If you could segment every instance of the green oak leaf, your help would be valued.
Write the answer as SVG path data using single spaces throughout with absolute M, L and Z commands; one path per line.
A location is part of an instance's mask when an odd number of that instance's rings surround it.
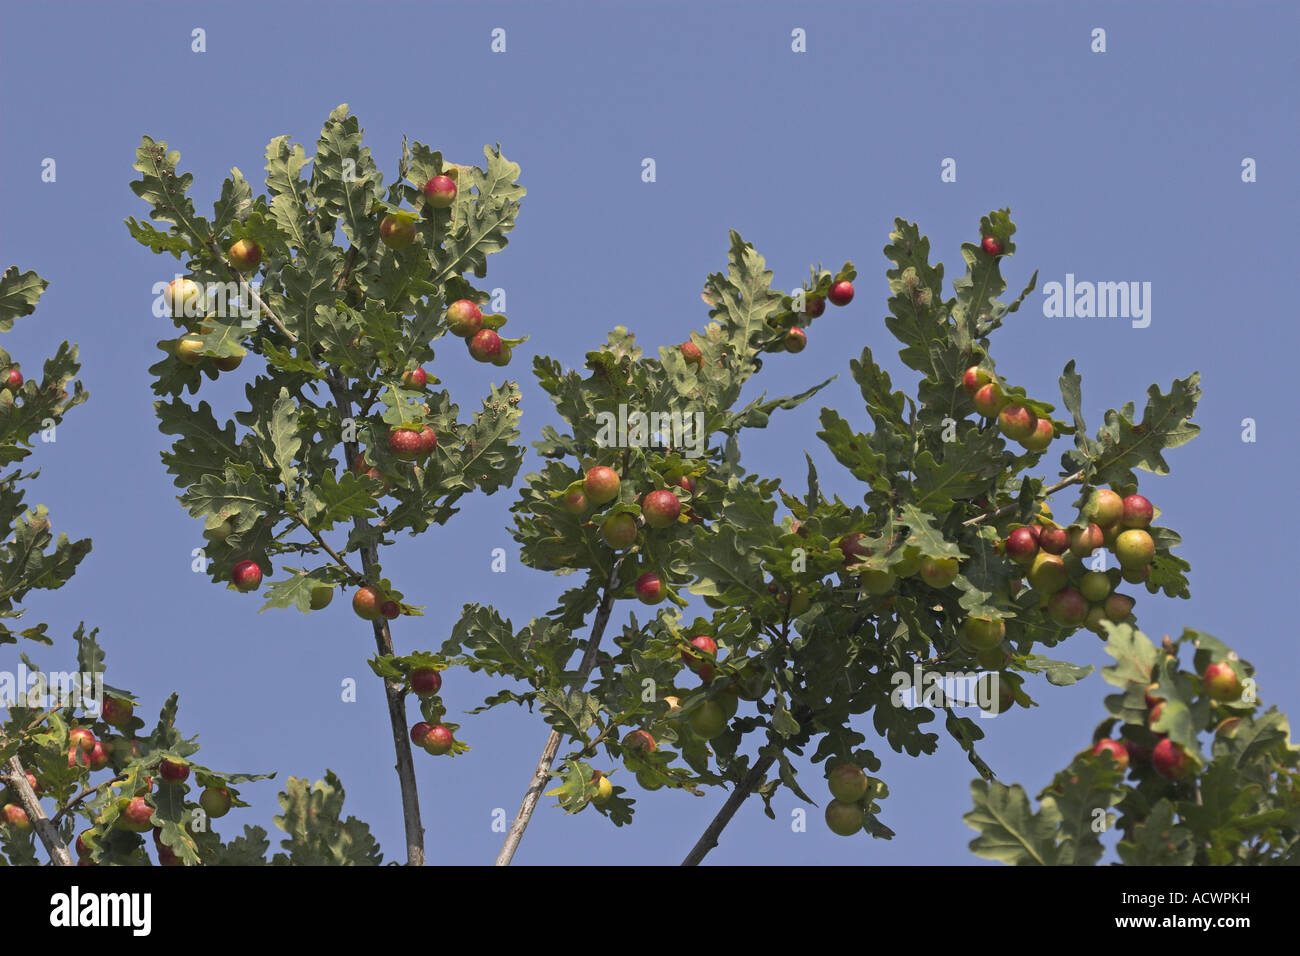
M 1031 810 L 1027 793 L 1020 785 L 1007 786 L 997 781 L 976 780 L 970 785 L 974 808 L 963 816 L 963 822 L 980 833 L 968 846 L 978 856 L 1013 865 L 1054 865 L 1058 863 L 1060 850 L 1054 838 L 1062 817 L 1054 801 L 1044 801 L 1038 812 Z

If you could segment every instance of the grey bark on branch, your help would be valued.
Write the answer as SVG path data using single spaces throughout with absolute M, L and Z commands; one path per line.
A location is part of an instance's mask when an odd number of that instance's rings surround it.
M 498 866 L 509 866 L 549 779 L 551 769 L 561 742 L 560 732 L 552 730 L 538 762 L 520 808 L 507 833 L 506 838 L 494 864 Z M 617 587 L 621 558 L 612 565 L 578 672 L 574 685 L 582 687 L 596 662 L 599 644 L 614 604 L 613 590 Z
M 46 849 L 53 864 L 61 866 L 73 866 L 74 862 L 68 849 L 57 829 L 47 817 L 27 779 L 25 770 L 16 754 L 7 761 L 9 786 L 18 796 L 37 835 Z
M 385 690 L 396 757 L 395 769 L 399 778 L 407 851 L 407 866 L 425 866 L 424 833 L 420 813 L 418 790 L 406 716 L 405 695 L 402 685 L 385 678 Z M 380 619 L 372 622 L 376 646 L 380 655 L 394 655 L 394 648 L 388 621 Z M 342 419 L 348 418 L 351 413 L 350 402 L 340 382 L 331 379 L 330 389 Z M 373 569 L 378 562 L 377 551 L 373 545 L 364 545 L 359 549 L 365 578 L 373 583 Z M 359 450 L 356 442 L 344 442 L 345 464 L 354 460 Z M 363 541 L 370 524 L 358 515 L 352 524 Z
M 713 820 L 681 863 L 682 866 L 697 866 L 711 850 L 716 847 L 721 833 L 739 808 L 748 797 L 765 780 L 767 772 L 775 761 L 775 757 L 769 755 L 760 758 L 729 797 Z

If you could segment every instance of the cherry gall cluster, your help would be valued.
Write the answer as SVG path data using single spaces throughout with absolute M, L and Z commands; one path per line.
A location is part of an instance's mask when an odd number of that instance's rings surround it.
M 630 762 L 634 764 L 638 755 L 652 753 L 657 749 L 657 743 L 655 739 L 647 730 L 634 730 L 625 736 L 622 741 L 623 748 L 631 758 Z M 639 770 L 636 774 L 636 780 L 643 789 L 650 791 L 660 789 L 663 785 L 663 781 L 656 775 L 644 770 Z
M 459 299 L 448 305 L 445 317 L 448 329 L 452 334 L 465 339 L 470 356 L 476 361 L 502 367 L 508 365 L 512 356 L 512 349 L 493 328 L 483 328 L 483 315 L 479 304 L 468 299 Z M 415 242 L 418 232 L 415 217 L 408 213 L 387 214 L 380 223 L 379 235 L 384 244 L 395 251 L 404 250 Z M 455 203 L 458 188 L 455 177 L 440 173 L 430 178 L 422 188 L 425 211 L 449 209 Z
M 508 365 L 512 355 L 511 347 L 505 343 L 497 332 L 491 329 L 481 329 L 468 340 L 467 344 L 470 355 L 476 361 L 500 367 Z
M 384 215 L 379 227 L 379 236 L 384 245 L 395 251 L 401 251 L 412 245 L 417 237 L 416 217 L 412 213 L 401 212 Z M 457 194 L 456 180 L 451 176 L 439 174 L 427 180 L 421 190 L 426 213 L 432 210 L 446 209 L 454 204 Z
M 726 680 L 725 685 L 707 686 L 714 681 L 718 649 L 716 642 L 706 635 L 696 635 L 680 651 L 681 658 L 688 668 L 701 677 L 702 687 L 686 705 L 676 695 L 662 698 L 668 706 L 667 718 L 682 721 L 693 736 L 705 741 L 711 741 L 726 732 L 730 722 L 737 714 L 741 700 L 761 701 L 770 685 L 751 669 L 742 668 L 741 673 Z M 653 752 L 657 746 L 654 736 L 648 730 L 634 730 L 622 740 L 628 765 L 636 771 L 637 783 L 647 790 L 655 790 L 663 786 L 663 779 L 639 765 L 638 755 Z
M 1165 700 L 1155 695 L 1159 683 L 1152 683 L 1145 695 L 1148 711 L 1146 727 L 1155 738 L 1155 745 L 1148 747 L 1132 739 L 1124 739 L 1120 744 L 1128 760 L 1122 760 L 1117 754 L 1115 758 L 1121 765 L 1121 769 L 1132 767 L 1135 774 L 1140 767 L 1150 766 L 1161 776 L 1170 781 L 1176 782 L 1185 778 L 1192 771 L 1192 762 L 1184 748 L 1173 741 L 1166 734 L 1153 729 L 1162 716 Z
M 397 460 L 426 463 L 437 448 L 437 436 L 431 425 L 396 426 L 390 429 L 387 438 L 388 450 Z M 373 587 L 363 586 L 354 594 L 353 609 L 362 619 L 373 620 L 381 616 L 391 619 L 399 616 L 400 608 L 395 602 L 388 600 Z M 263 572 L 258 563 L 252 560 L 240 560 L 232 569 L 231 580 L 235 587 L 242 591 L 256 590 L 262 582 Z M 391 486 L 389 480 L 378 467 L 368 464 L 363 453 L 358 453 L 351 464 L 353 472 L 380 485 L 382 493 L 387 493 Z M 310 610 L 320 610 L 331 604 L 334 594 L 334 587 L 326 583 L 313 586 L 310 596 Z M 224 541 L 231 531 L 224 529 L 213 536 Z M 422 369 L 416 369 L 419 374 L 415 380 L 420 384 L 427 380 Z
M 483 328 L 483 314 L 479 304 L 467 299 L 460 299 L 451 303 L 446 310 L 445 319 L 449 331 L 454 335 L 464 339 L 471 356 L 476 361 L 501 366 L 508 365 L 511 358 L 511 349 L 493 328 Z
M 440 756 L 451 752 L 454 748 L 454 736 L 451 729 L 442 724 L 433 725 L 421 720 L 410 728 L 410 740 L 417 746 L 422 747 L 425 751 L 434 756 Z
M 716 659 L 718 647 L 713 638 L 705 635 L 700 635 L 692 638 L 689 643 L 690 649 L 682 651 L 681 658 L 690 670 L 700 676 L 702 682 L 706 684 L 713 680 L 715 672 L 713 663 Z
M 1193 762 L 1183 747 L 1170 739 L 1166 733 L 1157 730 L 1156 726 L 1162 717 L 1166 702 L 1159 694 L 1159 680 L 1153 680 L 1143 696 L 1148 709 L 1146 727 L 1155 738 L 1154 746 L 1147 748 L 1132 740 L 1124 741 L 1133 764 L 1149 763 L 1156 772 L 1168 780 L 1176 782 L 1185 779 L 1193 770 Z M 1244 688 L 1238 672 L 1227 659 L 1209 662 L 1200 676 L 1202 689 L 1211 700 L 1211 714 L 1221 705 L 1234 703 L 1240 700 Z M 1230 727 L 1238 721 L 1236 717 L 1228 717 L 1217 726 L 1216 732 Z M 1151 675 L 1154 679 L 1157 675 L 1154 668 Z
M 389 453 L 399 460 L 425 464 L 437 448 L 438 440 L 435 430 L 429 424 L 393 426 L 388 433 L 386 441 Z M 361 452 L 356 455 L 352 463 L 352 471 L 359 476 L 367 478 L 379 484 L 381 494 L 387 494 L 391 488 L 391 482 L 378 467 L 367 463 L 365 453 Z M 403 382 L 414 387 L 422 387 L 427 380 L 427 375 L 423 369 L 417 369 L 404 375 Z
M 156 807 L 144 794 L 148 791 L 142 790 L 134 795 L 119 797 L 116 802 L 118 813 L 112 825 L 115 829 L 136 833 L 151 832 L 159 863 L 163 866 L 177 866 L 184 865 L 179 855 L 162 841 L 162 827 L 152 822 Z M 73 846 L 81 866 L 95 866 L 93 855 L 96 849 L 100 848 L 105 835 L 105 824 L 102 818 L 97 818 L 95 825 L 79 833 Z M 233 804 L 233 797 L 228 789 L 210 785 L 203 790 L 198 802 L 208 820 L 226 816 Z
M 851 837 L 864 827 L 865 817 L 863 803 L 871 788 L 870 781 L 860 767 L 851 763 L 840 763 L 829 772 L 828 779 L 828 788 L 833 798 L 827 805 L 825 812 L 825 824 L 834 834 Z
M 136 833 L 153 832 L 155 844 L 161 865 L 180 865 L 180 861 L 170 849 L 160 842 L 161 829 L 153 824 L 154 806 L 142 791 L 133 796 L 122 796 L 116 799 L 117 815 L 111 825 L 114 829 Z M 73 845 L 81 867 L 99 865 L 93 861 L 93 852 L 99 847 L 104 836 L 105 820 L 101 817 L 96 819 L 96 826 L 80 832 Z
M 450 728 L 440 723 L 430 724 L 424 720 L 411 727 L 411 742 L 436 757 L 440 757 L 454 749 L 455 739 Z M 435 667 L 415 667 L 408 676 L 407 683 L 413 694 L 422 701 L 437 696 L 442 689 L 442 676 Z
M 805 293 L 802 315 L 810 321 L 824 314 L 827 300 L 838 307 L 846 306 L 853 300 L 855 292 L 852 282 L 841 278 L 833 281 L 825 296 L 818 294 Z M 807 347 L 807 334 L 804 328 L 792 326 L 783 330 L 779 324 L 773 324 L 773 328 L 781 334 L 780 344 L 774 350 L 784 350 L 795 355 L 801 352 Z
M 1102 547 L 1110 549 L 1120 565 L 1118 577 L 1131 584 L 1143 583 L 1149 577 L 1156 547 L 1148 529 L 1154 510 L 1147 498 L 1136 494 L 1123 498 L 1110 489 L 1097 489 L 1084 512 L 1085 523 L 1062 528 L 1042 523 L 1013 529 L 1001 545 L 1005 556 L 1023 569 L 1031 587 L 1043 597 L 1043 609 L 1059 624 L 1076 627 L 1083 625 L 1102 633 L 1101 621 L 1121 622 L 1129 618 L 1135 603 L 1132 597 L 1115 592 L 1116 573 L 1086 570 L 1080 562 Z
M 85 727 L 74 727 L 69 732 L 69 748 L 67 762 L 68 767 L 85 767 L 93 771 L 100 771 L 110 764 L 111 745 L 96 738 L 92 730 Z
M 396 458 L 402 461 L 423 461 L 429 458 L 437 447 L 437 437 L 432 427 L 426 424 L 420 425 L 395 427 L 390 430 L 387 441 L 389 451 Z
M 959 574 L 959 560 L 954 557 L 931 557 L 918 555 L 906 558 L 888 569 L 863 568 L 860 572 L 860 582 L 864 596 L 880 597 L 893 591 L 899 579 L 918 576 L 930 587 L 941 590 L 952 585 Z M 869 555 L 869 550 L 862 544 L 865 534 L 854 532 L 840 538 L 837 545 L 843 556 L 845 566 L 850 567 L 858 560 Z
M 398 603 L 390 598 L 374 586 L 364 585 L 356 590 L 353 596 L 352 605 L 355 614 L 364 620 L 373 621 L 383 618 L 390 620 L 394 619 L 400 615 L 401 611 Z
M 164 787 L 179 786 L 191 778 L 192 766 L 182 757 L 163 753 L 151 763 L 149 773 L 143 776 L 134 793 L 122 794 L 116 798 L 116 813 L 110 826 L 130 832 L 142 833 L 156 828 L 153 819 L 156 807 L 150 795 L 154 791 L 155 779 Z M 111 761 L 112 755 L 120 751 L 125 761 L 136 761 L 142 754 L 141 742 L 130 737 L 108 736 L 99 740 L 90 727 L 75 726 L 68 731 L 68 764 L 70 768 L 84 767 L 93 772 L 107 769 L 110 773 L 118 774 Z M 134 716 L 134 705 L 127 699 L 110 696 L 102 701 L 100 717 L 106 724 L 121 729 L 127 728 Z M 229 811 L 233 801 L 228 790 L 210 785 L 204 791 L 198 802 L 210 817 L 220 817 Z M 75 844 L 83 865 L 94 865 L 90 854 L 107 824 L 102 817 L 96 819 L 96 827 L 82 833 Z M 180 864 L 172 851 L 159 844 L 160 863 Z M 26 778 L 34 791 L 40 794 L 41 788 L 34 774 L 28 773 Z
M 212 326 L 205 321 L 206 307 L 203 288 L 190 278 L 176 278 L 163 290 L 163 300 L 178 325 L 183 325 L 187 332 L 171 343 L 173 357 L 185 366 L 206 368 L 218 372 L 229 372 L 239 367 L 246 352 L 241 348 L 234 354 L 220 357 L 206 355 L 202 336 L 212 333 Z M 240 240 L 230 247 L 228 253 L 230 266 L 240 272 L 255 271 L 262 254 L 260 246 L 250 240 Z
M 201 334 L 189 333 L 176 340 L 173 344 L 173 354 L 178 361 L 190 367 L 197 367 L 209 364 L 218 371 L 234 371 L 242 362 L 245 352 L 241 349 L 239 353 L 233 356 L 213 357 L 204 354 L 204 346 Z
M 623 483 L 618 472 L 609 466 L 597 465 L 589 469 L 584 476 L 581 488 L 570 491 L 562 498 L 562 507 L 572 515 L 581 516 L 590 508 L 610 504 L 619 498 Z M 641 519 L 646 529 L 654 532 L 675 528 L 683 514 L 682 500 L 672 490 L 655 489 L 645 493 L 640 500 Z M 599 530 L 605 544 L 616 550 L 629 550 L 639 541 L 642 530 L 634 514 L 619 511 L 603 520 Z M 667 583 L 658 570 L 648 570 L 635 580 L 634 593 L 641 602 L 650 605 L 658 604 L 667 597 Z M 694 493 L 695 481 L 683 476 L 676 484 L 689 495 Z
M 1004 393 L 1002 387 L 994 378 L 991 372 L 978 366 L 970 366 L 963 375 L 962 384 L 965 391 L 969 394 L 978 413 L 986 419 L 996 419 L 1001 434 L 1018 443 L 1029 452 L 1039 453 L 1045 451 L 1056 436 L 1053 424 L 1049 419 L 1039 417 L 1028 407 L 1011 401 Z

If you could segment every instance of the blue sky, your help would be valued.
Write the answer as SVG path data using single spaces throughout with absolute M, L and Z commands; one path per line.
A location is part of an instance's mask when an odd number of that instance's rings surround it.
M 524 378 L 525 439 L 555 418 L 527 372 L 535 350 L 575 365 L 617 323 L 633 329 L 646 349 L 678 342 L 707 321 L 698 293 L 706 273 L 724 268 L 728 228 L 754 242 L 785 289 L 804 279 L 809 263 L 858 265 L 857 300 L 815 322 L 804 353 L 771 360 L 754 386 L 783 395 L 839 373 L 819 400 L 779 417 L 744 445 L 746 467 L 802 484 L 804 449 L 819 462 L 825 487 L 857 501 L 861 493 L 812 438 L 821 404 L 866 423 L 846 361 L 869 344 L 902 388 L 915 385 L 885 327 L 885 244 L 895 216 L 918 222 L 952 278 L 984 212 L 1010 206 L 1020 250 L 1003 268 L 1015 292 L 1028 279 L 1151 282 L 1152 324 L 1140 330 L 1121 318 L 1045 318 L 1040 290 L 993 340 L 999 373 L 1051 402 L 1063 364 L 1077 358 L 1088 421 L 1196 369 L 1202 372 L 1201 437 L 1169 454 L 1170 477 L 1139 476 L 1192 565 L 1190 601 L 1141 596 L 1138 623 L 1153 638 L 1194 626 L 1227 641 L 1258 667 L 1264 700 L 1300 714 L 1300 660 L 1283 598 L 1294 594 L 1294 426 L 1289 392 L 1299 335 L 1279 278 L 1294 273 L 1297 6 L 1293 4 L 1014 3 L 268 4 L 5 4 L 0 12 L 0 264 L 37 270 L 52 283 L 34 319 L 22 320 L 2 344 L 34 369 L 65 338 L 80 344 L 90 399 L 30 461 L 44 470 L 27 498 L 49 505 L 55 529 L 96 543 L 71 585 L 28 602 L 30 619 L 49 621 L 63 655 L 27 648 L 51 670 L 71 664 L 69 635 L 80 619 L 100 627 L 112 682 L 135 690 L 151 715 L 171 689 L 180 691 L 183 729 L 201 734 L 201 761 L 215 768 L 320 777 L 328 766 L 343 777 L 350 811 L 372 824 L 390 860 L 402 856 L 399 806 L 382 692 L 364 662 L 374 645 L 342 600 L 320 615 L 255 611 L 261 601 L 217 588 L 189 569 L 200 535 L 163 470 L 147 370 L 172 325 L 151 315 L 152 285 L 173 267 L 130 240 L 121 221 L 149 210 L 127 187 L 142 133 L 180 150 L 202 212 L 233 165 L 258 184 L 267 140 L 287 133 L 310 150 L 329 110 L 348 102 L 389 181 L 404 133 L 471 164 L 491 142 L 522 166 L 527 196 L 508 250 L 491 258 L 486 286 L 507 289 L 511 327 L 530 334 L 509 371 Z M 880 744 L 893 842 L 833 837 L 812 809 L 807 833 L 790 830 L 796 799 L 782 792 L 775 822 L 747 803 L 708 860 L 713 863 L 967 864 L 970 765 L 951 742 L 930 758 L 904 759 Z M 453 670 L 442 691 L 473 752 L 454 760 L 416 755 L 430 863 L 490 863 L 500 843 L 492 811 L 513 816 L 547 732 L 538 718 L 513 709 L 460 718 L 492 689 L 488 681 Z M 550 607 L 565 581 L 517 565 L 491 573 L 491 549 L 516 550 L 505 528 L 515 491 L 469 500 L 451 525 L 396 545 L 385 569 L 427 616 L 396 627 L 398 649 L 438 648 L 467 598 L 495 604 L 518 624 Z M 519 863 L 677 863 L 725 798 L 662 791 L 638 797 L 636 824 L 618 830 L 593 812 L 567 818 L 545 798 L 516 858 Z M 981 753 L 1002 779 L 1038 788 L 1088 742 L 1109 687 L 1096 675 L 1070 689 L 1030 681 L 1041 706 L 995 720 Z M 475 406 L 499 369 L 450 360 L 436 369 L 463 408 Z M 256 806 L 224 821 L 271 826 L 279 780 L 247 789 Z M 1100 642 L 1083 631 L 1058 656 L 1103 666 Z M 340 703 L 339 682 L 353 676 L 362 688 L 358 704 Z M 207 53 L 190 52 L 192 28 L 207 30 Z M 792 29 L 807 30 L 807 53 L 790 52 Z M 1090 53 L 1092 29 L 1106 30 L 1107 53 Z M 1258 162 L 1258 182 L 1241 182 L 1243 157 Z M 656 159 L 657 183 L 641 182 L 642 158 Z M 943 158 L 956 159 L 957 182 L 939 181 Z M 505 28 L 507 52 L 490 52 L 490 32 Z M 44 158 L 57 160 L 57 183 L 40 181 Z M 1244 418 L 1257 421 L 1258 441 L 1241 441 Z

